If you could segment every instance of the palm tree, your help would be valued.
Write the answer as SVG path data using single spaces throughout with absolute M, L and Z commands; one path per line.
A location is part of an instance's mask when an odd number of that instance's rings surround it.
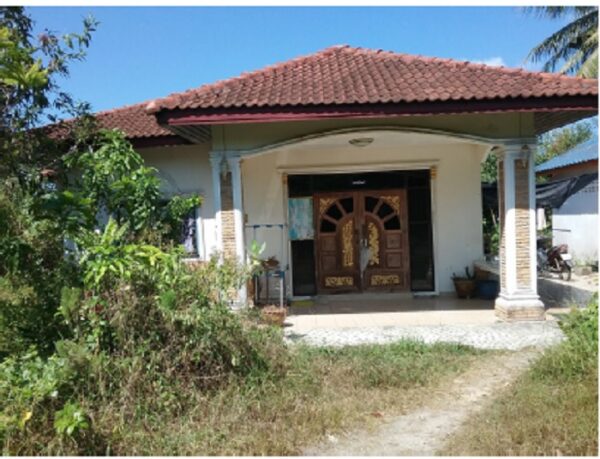
M 559 63 L 564 63 L 559 72 L 566 74 L 574 74 L 588 78 L 597 78 L 598 72 L 598 7 L 590 6 L 548 6 L 544 7 L 530 7 L 526 10 L 535 12 L 542 16 L 554 19 L 572 16 L 573 20 L 532 49 L 526 59 L 533 62 L 545 60 L 543 70 L 549 72 L 555 71 Z

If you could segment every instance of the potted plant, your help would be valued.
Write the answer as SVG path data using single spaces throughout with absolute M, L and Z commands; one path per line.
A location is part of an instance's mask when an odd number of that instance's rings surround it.
M 476 281 L 474 276 L 470 272 L 468 267 L 465 267 L 465 277 L 459 276 L 453 273 L 452 278 L 457 296 L 460 298 L 473 298 L 476 288 Z

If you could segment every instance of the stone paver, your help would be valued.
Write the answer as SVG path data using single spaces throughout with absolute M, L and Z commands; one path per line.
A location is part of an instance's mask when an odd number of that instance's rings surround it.
M 285 330 L 286 340 L 291 343 L 300 342 L 315 346 L 341 346 L 367 344 L 383 344 L 406 339 L 418 340 L 427 343 L 445 342 L 452 343 L 458 343 L 484 349 L 497 349 L 516 350 L 531 347 L 546 347 L 560 342 L 564 336 L 555 321 L 539 322 L 506 323 L 500 322 L 489 324 L 470 324 L 391 326 L 372 326 L 345 328 L 320 328 L 296 330 L 292 327 Z

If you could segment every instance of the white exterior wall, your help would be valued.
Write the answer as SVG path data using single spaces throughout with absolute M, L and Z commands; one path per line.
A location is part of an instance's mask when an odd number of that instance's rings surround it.
M 287 223 L 287 189 L 282 175 L 309 171 L 319 173 L 315 168 L 321 167 L 330 174 L 337 167 L 341 170 L 350 164 L 354 167 L 364 166 L 363 171 L 424 168 L 416 164 L 432 163 L 437 167 L 436 178 L 432 181 L 434 250 L 436 289 L 440 292 L 453 292 L 452 273 L 463 273 L 465 266 L 471 267 L 473 262 L 483 257 L 482 215 L 480 169 L 486 147 L 463 143 L 450 142 L 427 145 L 402 144 L 378 148 L 374 145 L 364 148 L 332 146 L 303 150 L 299 147 L 247 158 L 242 161 L 242 175 L 244 210 L 248 225 Z M 256 238 L 260 242 L 266 242 L 265 256 L 275 256 L 285 267 L 289 262 L 289 244 L 285 230 L 283 248 L 281 241 L 281 229 L 258 229 Z M 253 240 L 253 231 L 246 228 L 246 245 Z
M 196 193 L 203 197 L 199 220 L 201 239 L 205 254 L 210 252 L 216 245 L 216 231 L 214 215 L 212 178 L 209 157 L 210 144 L 202 145 L 190 145 L 139 149 L 139 153 L 144 159 L 147 165 L 158 169 L 161 180 L 161 189 L 166 196 L 171 196 L 177 194 L 187 194 Z
M 552 224 L 553 228 L 553 245 L 568 244 L 571 253 L 576 261 L 586 263 L 598 260 L 598 181 L 596 180 L 577 193 L 568 198 L 560 208 L 553 210 Z

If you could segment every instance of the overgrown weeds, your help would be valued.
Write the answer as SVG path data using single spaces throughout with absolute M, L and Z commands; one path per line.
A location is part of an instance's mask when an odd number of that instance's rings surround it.
M 80 387 L 64 424 L 77 426 L 79 422 L 72 413 L 80 409 L 91 428 L 80 428 L 74 436 L 57 435 L 52 428 L 49 405 L 44 414 L 36 411 L 20 430 L 5 442 L 5 454 L 74 454 L 165 455 L 275 455 L 298 454 L 303 446 L 360 422 L 369 424 L 378 420 L 373 414 L 388 416 L 410 409 L 424 399 L 431 388 L 449 376 L 463 370 L 483 352 L 456 345 L 428 345 L 406 341 L 388 345 L 361 346 L 341 349 L 300 347 L 271 349 L 270 359 L 281 360 L 277 370 L 256 370 L 248 375 L 232 374 L 218 384 L 200 388 L 194 383 L 194 376 L 186 372 L 182 373 L 163 361 L 167 355 L 157 355 L 145 360 L 139 357 L 112 358 L 102 363 L 104 383 L 94 379 Z M 273 345 L 281 335 L 278 329 L 258 327 L 252 330 Z M 101 383 L 103 390 L 93 390 Z
M 442 453 L 452 455 L 525 455 L 532 456 L 545 455 L 596 456 L 598 452 L 598 304 L 597 296 L 585 310 L 573 310 L 560 324 L 567 338 L 563 343 L 546 351 L 528 372 L 524 375 L 489 407 L 466 424 L 459 435 L 453 437 Z

